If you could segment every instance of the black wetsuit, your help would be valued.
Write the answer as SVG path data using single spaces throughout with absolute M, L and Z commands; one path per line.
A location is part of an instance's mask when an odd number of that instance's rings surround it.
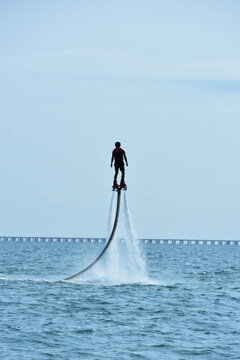
M 125 172 L 124 161 L 125 151 L 123 149 L 119 148 L 115 148 L 113 151 L 112 155 L 114 159 L 115 163 L 114 162 L 115 170 L 115 181 L 119 170 L 119 168 L 122 174 L 122 180 L 124 181 Z
M 115 148 L 113 151 L 113 155 L 115 162 L 115 170 L 116 168 L 116 167 L 121 169 L 124 168 L 124 162 L 123 158 L 124 154 L 125 153 L 123 149 L 119 148 Z

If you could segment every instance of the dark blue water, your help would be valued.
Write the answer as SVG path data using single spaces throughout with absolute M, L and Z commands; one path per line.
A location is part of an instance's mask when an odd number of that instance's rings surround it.
M 239 260 L 240 250 L 239 246 L 161 245 L 155 244 L 143 245 L 142 251 L 145 256 L 146 276 L 142 278 L 135 275 L 137 282 L 133 282 L 131 276 L 121 281 L 121 274 L 114 274 L 115 270 L 108 267 L 108 276 L 102 276 L 105 264 L 103 260 L 100 276 L 97 272 L 89 273 L 74 282 L 66 282 L 61 279 L 78 271 L 96 256 L 104 245 L 100 244 L 58 243 L 2 242 L 0 246 L 0 359 L 8 360 L 57 359 L 121 359 L 125 360 L 134 359 L 240 359 L 240 268 Z

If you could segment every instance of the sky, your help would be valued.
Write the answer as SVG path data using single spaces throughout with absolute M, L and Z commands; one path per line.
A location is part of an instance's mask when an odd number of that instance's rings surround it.
M 240 239 L 240 171 L 239 167 L 240 101 L 240 24 L 239 20 L 240 4 L 239 0 L 168 0 L 119 0 L 48 0 L 36 1 L 0 0 L 0 185 L 0 236 L 44 236 L 105 237 L 113 176 L 110 160 L 115 141 L 120 141 L 128 157 L 129 166 L 126 170 L 127 198 L 135 231 L 140 238 Z

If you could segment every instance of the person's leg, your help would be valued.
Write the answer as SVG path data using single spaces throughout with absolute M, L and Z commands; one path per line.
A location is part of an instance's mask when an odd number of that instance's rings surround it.
M 115 169 L 114 182 L 115 184 L 117 182 L 117 178 L 119 169 L 119 167 L 115 165 Z
M 125 183 L 125 168 L 123 164 L 120 168 L 121 174 L 121 183 Z

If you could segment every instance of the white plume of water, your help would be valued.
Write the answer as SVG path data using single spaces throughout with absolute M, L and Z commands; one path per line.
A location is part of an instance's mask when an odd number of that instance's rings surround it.
M 90 273 L 90 278 L 88 273 L 84 277 L 89 280 L 94 280 L 99 279 L 96 281 L 102 280 L 105 282 L 111 282 L 112 279 L 110 278 L 109 273 L 109 264 L 107 260 L 107 255 L 106 253 L 101 260 L 101 261 L 96 264 L 93 268 Z M 106 241 L 108 241 L 110 237 L 112 230 L 114 218 L 114 208 L 113 206 L 115 201 L 114 200 L 115 191 L 113 191 L 111 197 L 108 215 L 107 226 L 107 236 Z M 111 258 L 117 257 L 117 249 L 114 248 L 114 251 L 111 252 L 112 255 Z M 112 251 L 113 240 L 108 250 L 107 249 L 107 254 L 111 248 Z M 106 245 L 105 243 L 104 246 Z
M 111 233 L 113 221 L 113 204 L 114 196 L 114 192 L 112 192 L 112 194 L 110 204 L 108 218 L 108 236 L 109 238 Z
M 119 226 L 116 235 L 111 244 L 106 255 L 105 266 L 105 275 L 108 280 L 123 283 L 142 282 L 146 280 L 145 267 L 145 263 L 141 254 L 139 246 L 139 242 L 134 232 L 130 216 L 127 201 L 126 194 L 124 191 L 123 214 L 120 212 Z M 113 223 L 113 206 L 110 206 L 108 226 L 108 233 L 110 233 Z
M 149 283 L 149 279 L 147 277 L 145 267 L 145 262 L 140 250 L 139 242 L 134 232 L 130 216 L 126 194 L 124 191 L 123 205 L 120 209 L 120 214 L 117 228 L 114 239 L 112 241 L 106 253 L 99 263 L 94 267 L 90 274 L 86 274 L 87 279 L 91 281 L 93 280 L 99 282 L 109 284 L 138 283 Z M 115 214 L 116 192 L 113 192 L 110 203 L 107 227 L 108 235 L 107 242 L 110 237 L 115 216 Z
M 145 261 L 144 261 L 140 251 L 139 242 L 135 233 L 133 229 L 132 223 L 129 211 L 126 194 L 124 191 L 124 223 L 126 231 L 126 245 L 128 257 L 128 262 L 129 270 L 132 274 L 134 272 L 138 274 L 138 276 L 142 278 L 145 277 Z
M 105 271 L 105 275 L 109 280 L 113 280 L 118 281 L 116 274 L 119 274 L 119 256 L 118 241 L 116 241 L 116 233 L 115 236 L 106 254 L 104 268 Z M 109 210 L 108 221 L 108 236 L 107 240 L 108 240 L 111 234 L 112 229 L 114 220 L 113 201 L 113 197 L 115 193 L 114 191 L 113 194 Z

